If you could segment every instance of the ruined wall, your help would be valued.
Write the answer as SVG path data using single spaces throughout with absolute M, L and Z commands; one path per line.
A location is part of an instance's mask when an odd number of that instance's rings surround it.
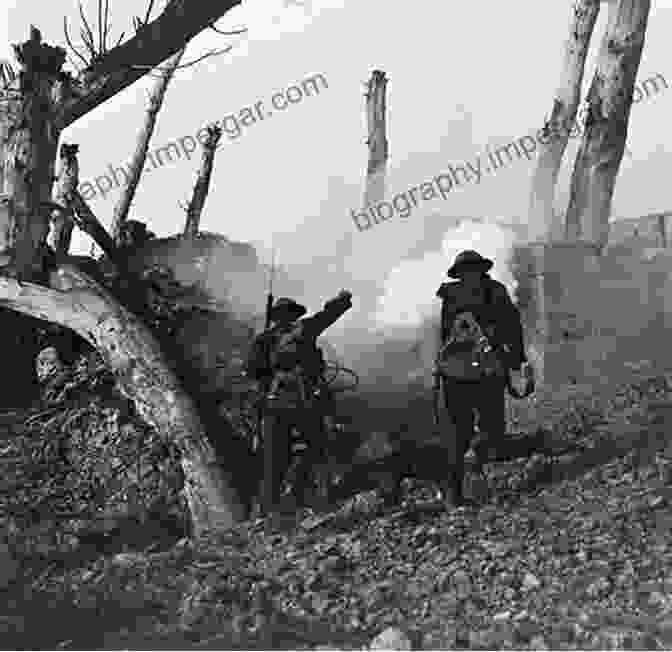
M 628 377 L 634 365 L 647 361 L 654 369 L 672 366 L 672 352 L 667 345 L 668 330 L 672 323 L 672 254 L 637 235 L 634 240 L 626 238 L 606 249 L 601 257 L 588 244 L 574 243 L 532 244 L 519 247 L 515 257 L 519 264 L 514 269 L 523 301 L 521 307 L 529 346 L 542 383 L 550 387 L 567 383 L 613 383 Z

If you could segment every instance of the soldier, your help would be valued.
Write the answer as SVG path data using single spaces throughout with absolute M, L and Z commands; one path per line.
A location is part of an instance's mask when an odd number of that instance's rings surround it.
M 482 465 L 486 461 L 489 448 L 494 447 L 505 435 L 505 389 L 509 372 L 513 372 L 513 382 L 521 383 L 516 374 L 526 362 L 520 313 L 512 301 L 504 285 L 493 279 L 488 274 L 494 262 L 468 249 L 457 256 L 446 276 L 459 280 L 442 284 L 436 294 L 442 301 L 440 338 L 441 349 L 437 358 L 437 372 L 442 376 L 445 408 L 455 428 L 454 457 L 443 493 L 447 507 L 460 505 L 463 499 L 464 457 L 475 436 L 475 416 L 478 415 L 479 439 L 474 445 L 476 457 L 476 471 L 482 474 Z
M 334 298 L 326 302 L 322 310 L 309 317 L 301 318 L 308 310 L 290 298 L 279 298 L 270 311 L 270 327 L 255 338 L 246 366 L 246 375 L 260 381 L 266 397 L 262 420 L 262 435 L 264 455 L 264 478 L 262 482 L 262 508 L 266 514 L 277 511 L 283 480 L 291 461 L 291 429 L 296 427 L 307 440 L 308 445 L 298 469 L 294 490 L 300 503 L 306 503 L 311 468 L 323 460 L 323 423 L 325 403 L 325 388 L 322 381 L 325 364 L 322 352 L 316 345 L 316 338 L 352 307 L 351 293 L 343 290 Z

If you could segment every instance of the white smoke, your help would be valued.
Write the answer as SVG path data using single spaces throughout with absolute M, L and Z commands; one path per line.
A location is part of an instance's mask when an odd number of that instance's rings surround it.
M 438 301 L 434 293 L 441 281 L 445 280 L 445 273 L 457 254 L 462 250 L 471 249 L 477 250 L 480 254 L 493 260 L 494 264 L 491 275 L 507 286 L 512 293 L 515 288 L 515 282 L 508 265 L 516 237 L 513 231 L 492 223 L 477 223 L 465 220 L 444 235 L 440 251 L 430 252 L 420 259 L 403 261 L 387 275 L 384 294 L 380 297 L 375 318 L 378 325 L 384 328 L 395 327 L 418 328 L 427 320 L 438 317 Z
M 355 367 L 365 383 L 369 382 L 379 390 L 397 389 L 401 386 L 419 382 L 426 386 L 432 382 L 431 372 L 438 342 L 438 330 L 440 315 L 440 301 L 436 296 L 436 291 L 441 283 L 447 280 L 446 272 L 459 252 L 466 249 L 473 249 L 494 261 L 491 276 L 506 285 L 512 294 L 517 284 L 509 267 L 512 250 L 517 241 L 517 233 L 498 224 L 486 222 L 482 223 L 464 219 L 444 233 L 439 250 L 428 251 L 420 257 L 403 260 L 387 272 L 381 280 L 381 291 L 368 314 L 361 312 L 342 328 L 328 335 L 349 364 Z

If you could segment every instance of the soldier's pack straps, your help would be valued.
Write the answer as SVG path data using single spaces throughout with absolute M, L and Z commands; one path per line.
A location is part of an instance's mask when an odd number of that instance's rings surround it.
M 513 398 L 520 399 L 525 399 L 534 393 L 536 389 L 536 382 L 533 367 L 527 362 L 524 367 L 525 383 L 525 389 L 520 393 L 517 388 L 514 387 L 511 377 L 511 372 L 509 371 L 506 375 L 506 382 L 507 390 Z

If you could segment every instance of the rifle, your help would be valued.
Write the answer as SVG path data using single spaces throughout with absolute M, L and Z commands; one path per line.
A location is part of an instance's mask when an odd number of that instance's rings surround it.
M 442 384 L 442 378 L 438 364 L 444 344 L 440 333 L 437 353 L 434 362 L 434 367 L 432 372 L 433 376 L 432 399 L 433 416 L 434 428 L 438 434 L 440 427 L 441 396 Z
M 432 390 L 433 410 L 433 418 L 434 426 L 438 431 L 440 424 L 440 413 L 441 391 L 442 384 L 441 381 L 441 377 L 437 370 L 433 370 L 433 377 L 434 381 Z
M 267 295 L 265 314 L 265 320 L 264 331 L 269 330 L 271 323 L 271 314 L 274 301 L 273 290 L 273 284 L 275 268 L 275 248 L 272 248 L 272 255 L 271 264 L 269 272 L 269 289 Z M 261 442 L 261 426 L 263 418 L 266 401 L 266 396 L 270 390 L 270 384 L 269 379 L 263 379 L 260 384 L 263 398 L 258 401 L 257 408 L 258 431 L 254 444 L 255 451 Z
M 273 284 L 275 269 L 275 249 L 273 248 L 272 252 L 272 256 L 271 265 L 269 273 L 269 290 L 267 296 L 266 308 L 265 315 L 265 331 L 269 328 L 271 324 L 271 316 L 272 308 L 274 300 L 273 293 Z

